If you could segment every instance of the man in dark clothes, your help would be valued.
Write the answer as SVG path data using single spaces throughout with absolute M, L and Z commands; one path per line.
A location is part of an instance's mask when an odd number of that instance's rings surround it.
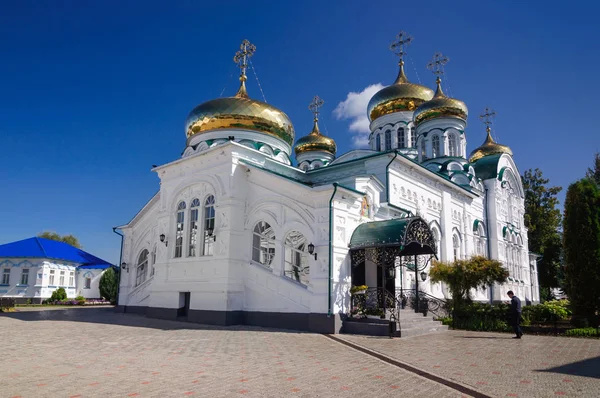
M 520 326 L 522 309 L 521 306 L 521 301 L 512 291 L 508 291 L 507 295 L 511 298 L 511 323 L 513 327 L 514 331 L 516 335 L 514 338 L 520 339 L 523 334 Z

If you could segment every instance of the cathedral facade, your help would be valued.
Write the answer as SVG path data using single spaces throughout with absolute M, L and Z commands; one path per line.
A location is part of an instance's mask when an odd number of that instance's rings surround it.
M 510 273 L 508 283 L 472 292 L 475 299 L 490 302 L 504 300 L 508 289 L 529 302 L 539 302 L 536 257 L 528 252 L 527 233 L 524 224 L 524 190 L 510 148 L 493 141 L 489 121 L 494 112 L 485 110 L 487 137 L 484 143 L 467 156 L 466 130 L 468 111 L 464 102 L 444 95 L 440 77 L 444 58 L 438 54 L 430 64 L 437 77 L 437 90 L 409 82 L 402 67 L 406 36 L 399 35 L 396 51 L 400 57 L 399 74 L 393 84 L 375 93 L 366 110 L 370 123 L 369 149 L 354 150 L 336 157 L 336 142 L 319 131 L 318 116 L 322 101 L 316 96 L 310 107 L 315 117 L 312 131 L 296 140 L 294 127 L 286 114 L 272 105 L 250 98 L 246 89 L 246 66 L 256 47 L 245 40 L 234 58 L 241 68 L 240 85 L 236 95 L 207 101 L 192 109 L 186 121 L 186 146 L 181 158 L 154 168 L 160 179 L 160 190 L 126 225 L 118 227 L 123 235 L 118 309 L 155 317 L 221 325 L 246 324 L 333 333 L 340 332 L 341 320 L 351 312 L 350 288 L 354 286 L 418 289 L 433 297 L 450 298 L 446 286 L 427 281 L 428 262 L 422 270 L 422 281 L 417 272 L 397 272 L 387 278 L 386 270 L 395 264 L 377 262 L 372 256 L 363 256 L 360 265 L 351 253 L 358 248 L 393 248 L 400 258 L 419 245 L 402 240 L 417 223 L 429 238 L 427 254 L 446 262 L 478 254 L 500 260 Z

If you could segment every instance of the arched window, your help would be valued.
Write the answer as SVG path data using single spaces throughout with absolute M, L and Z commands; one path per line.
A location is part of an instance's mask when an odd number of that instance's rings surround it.
M 215 199 L 213 195 L 209 195 L 205 200 L 204 209 L 204 236 L 203 255 L 213 255 L 214 237 L 213 237 L 215 222 Z
M 441 253 L 440 255 L 441 245 L 441 236 L 439 230 L 436 228 L 438 227 L 432 227 L 431 229 L 434 239 L 434 241 L 436 245 L 436 255 L 438 259 L 441 259 Z
M 398 147 L 398 148 L 403 149 L 401 148 L 406 148 L 405 135 L 404 136 L 405 133 L 404 128 L 400 127 L 397 131 Z
M 417 142 L 416 130 L 414 126 L 415 125 L 411 126 L 410 125 L 411 143 L 411 147 L 416 148 Z
M 377 151 L 381 151 L 381 136 L 382 135 L 378 134 L 376 136 L 376 146 L 375 150 Z
M 426 144 L 424 140 L 421 143 L 421 154 L 422 160 L 426 160 L 427 159 L 426 148 Z
M 186 206 L 185 202 L 181 201 L 178 205 L 177 210 L 176 221 L 175 252 L 173 256 L 177 258 L 182 257 L 183 242 L 184 228 L 184 217 Z
M 144 249 L 140 254 L 138 258 L 137 266 L 136 271 L 136 282 L 135 286 L 142 284 L 146 280 L 148 269 L 148 254 L 149 254 L 148 250 Z
M 475 254 L 485 256 L 487 251 L 486 248 L 486 240 L 484 227 L 481 222 L 478 222 L 477 227 L 474 231 L 474 238 Z
M 452 239 L 453 243 L 453 255 L 454 261 L 458 260 L 460 257 L 460 238 L 459 236 L 455 234 Z
M 199 210 L 200 203 L 199 199 L 196 198 L 192 200 L 190 207 L 189 239 L 188 250 L 188 256 L 196 256 L 198 226 Z
M 440 140 L 439 136 L 435 135 L 432 139 L 432 157 L 437 157 L 441 155 L 440 150 Z
M 262 220 L 255 225 L 253 232 L 253 241 L 252 260 L 266 266 L 270 267 L 275 253 L 275 235 L 271 226 Z
M 458 156 L 457 153 L 458 153 L 457 148 L 457 142 L 456 137 L 454 134 L 450 134 L 449 137 L 449 156 Z
M 392 149 L 391 138 L 391 132 L 390 130 L 386 130 L 385 133 L 385 146 L 384 150 L 390 150 Z
M 307 285 L 309 281 L 309 270 L 308 257 L 306 251 L 306 239 L 299 231 L 292 231 L 287 235 L 284 243 L 285 247 L 285 262 L 284 275 L 292 279 L 305 285 Z

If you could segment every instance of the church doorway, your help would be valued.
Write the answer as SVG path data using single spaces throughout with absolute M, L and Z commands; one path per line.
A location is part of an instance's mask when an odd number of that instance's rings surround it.
M 427 223 L 420 217 L 407 217 L 403 218 L 364 223 L 358 226 L 353 233 L 350 242 L 351 270 L 351 282 L 353 287 L 368 286 L 366 291 L 360 291 L 360 297 L 356 297 L 362 304 L 362 310 L 366 310 L 366 315 L 379 315 L 384 318 L 390 315 L 390 310 L 397 309 L 404 306 L 409 297 L 416 299 L 416 311 L 419 311 L 420 298 L 417 278 L 401 287 L 405 279 L 411 279 L 412 275 L 407 278 L 401 273 L 397 277 L 396 268 L 410 270 L 416 274 L 423 270 L 417 266 L 422 262 L 426 265 L 436 254 L 435 238 Z M 353 302 L 353 311 L 355 306 Z
M 179 307 L 177 312 L 177 316 L 180 318 L 187 318 L 187 317 L 189 313 L 190 305 L 190 300 L 191 296 L 190 292 L 180 292 L 179 295 Z

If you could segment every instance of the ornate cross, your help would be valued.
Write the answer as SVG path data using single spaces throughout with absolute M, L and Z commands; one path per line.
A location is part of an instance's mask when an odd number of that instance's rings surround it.
M 406 53 L 406 49 L 413 39 L 414 38 L 404 31 L 400 31 L 396 36 L 396 40 L 390 45 L 390 50 L 396 55 L 400 58 L 400 62 L 403 62 L 403 57 Z
M 493 122 L 493 118 L 497 115 L 495 111 L 491 109 L 486 107 L 484 110 L 484 113 L 479 116 L 479 117 L 482 121 L 485 126 L 486 124 L 486 131 L 489 131 Z
M 444 74 L 443 66 L 448 63 L 449 59 L 449 58 L 445 56 L 441 53 L 435 53 L 431 61 L 427 64 L 427 68 L 435 75 L 436 75 L 439 80 L 440 76 Z
M 318 116 L 320 112 L 320 108 L 323 106 L 324 102 L 319 96 L 315 96 L 312 101 L 309 105 L 309 110 L 313 113 L 315 122 L 317 119 L 318 121 Z
M 240 46 L 240 50 L 236 52 L 236 53 L 233 59 L 238 66 L 241 70 L 241 76 L 245 76 L 246 70 L 248 64 L 249 58 L 253 56 L 253 55 L 256 50 L 256 46 L 251 43 L 246 39 L 242 41 Z

